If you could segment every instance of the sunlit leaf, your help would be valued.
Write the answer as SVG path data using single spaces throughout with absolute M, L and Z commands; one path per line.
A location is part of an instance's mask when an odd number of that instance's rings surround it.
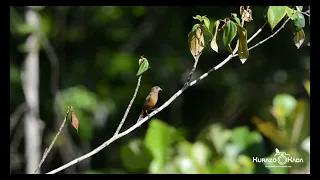
M 296 99 L 292 96 L 288 94 L 279 94 L 275 96 L 273 100 L 273 106 L 282 108 L 285 114 L 285 116 L 288 116 L 294 109 L 296 105 Z
M 257 117 L 252 118 L 252 122 L 256 125 L 258 130 L 265 136 L 273 141 L 277 146 L 278 147 L 288 147 L 289 145 L 289 140 L 287 134 L 286 135 L 285 131 L 279 130 L 275 124 L 269 121 L 263 121 Z
M 241 25 L 240 19 L 238 18 L 236 13 L 231 13 L 231 17 L 237 22 L 237 24 Z
M 205 16 L 207 15 L 202 16 L 198 15 L 195 15 L 197 16 L 192 18 L 195 19 L 196 19 L 200 21 L 200 22 L 204 22 L 204 23 L 205 26 L 208 30 L 210 26 L 210 20 Z
M 176 140 L 177 133 L 176 133 L 175 129 L 171 127 L 167 124 L 157 119 L 152 119 L 150 122 L 146 135 L 144 142 L 146 146 L 151 152 L 154 158 L 154 160 L 156 164 L 156 171 L 152 173 L 160 173 L 162 170 L 164 166 L 165 162 L 165 160 L 169 152 L 169 145 Z
M 215 23 L 215 32 L 210 45 L 211 45 L 211 48 L 218 53 L 218 49 L 217 38 L 218 31 L 220 22 L 218 19 Z
M 147 59 L 142 57 L 143 58 L 139 58 L 144 60 L 139 60 L 139 64 L 140 64 L 138 72 L 137 71 L 137 76 L 139 76 L 145 72 L 150 68 L 149 63 Z
M 268 22 L 272 30 L 276 27 L 276 26 L 285 16 L 287 11 L 286 10 L 286 6 L 270 6 L 268 9 L 267 16 Z
M 216 161 L 215 161 L 212 168 L 211 173 L 214 174 L 229 174 L 230 172 L 230 170 L 225 160 L 221 159 Z
M 298 11 L 302 11 L 303 10 L 303 6 L 296 6 L 296 7 Z
M 296 10 L 293 9 L 287 6 L 286 7 L 286 14 L 287 14 L 289 18 L 293 20 L 293 16 L 296 12 L 297 14 Z
M 303 43 L 305 39 L 305 34 L 303 30 L 304 29 L 300 29 L 300 31 L 294 33 L 294 41 L 295 45 L 297 48 L 298 49 L 300 48 Z
M 242 63 L 243 65 L 247 59 L 249 55 L 249 53 L 247 43 L 247 30 L 241 26 L 239 25 L 237 25 L 238 31 L 239 42 L 238 53 L 239 58 Z
M 235 23 L 231 21 L 228 21 L 225 26 L 225 28 L 223 34 L 223 41 L 224 45 L 228 48 L 229 52 L 232 53 L 232 49 L 230 45 L 231 42 L 235 37 L 237 33 L 237 27 Z
M 195 142 L 197 143 L 193 144 L 192 151 L 192 156 L 195 161 L 196 161 L 197 165 L 202 166 L 206 166 L 206 165 L 208 161 L 211 156 L 211 152 L 210 150 L 204 143 L 200 142 Z

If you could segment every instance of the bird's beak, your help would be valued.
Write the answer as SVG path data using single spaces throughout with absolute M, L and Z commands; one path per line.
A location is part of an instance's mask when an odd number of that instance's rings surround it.
M 163 91 L 160 87 L 159 90 L 159 91 Z

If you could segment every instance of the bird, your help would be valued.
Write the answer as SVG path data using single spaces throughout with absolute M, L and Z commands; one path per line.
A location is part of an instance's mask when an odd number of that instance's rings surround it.
M 143 107 L 138 120 L 136 121 L 138 122 L 142 119 L 143 119 L 144 114 L 146 113 L 148 116 L 148 110 L 152 110 L 152 109 L 155 105 L 156 104 L 158 99 L 158 95 L 159 91 L 163 91 L 162 90 L 159 86 L 155 86 L 153 87 L 152 87 L 150 92 L 148 96 L 147 96 Z

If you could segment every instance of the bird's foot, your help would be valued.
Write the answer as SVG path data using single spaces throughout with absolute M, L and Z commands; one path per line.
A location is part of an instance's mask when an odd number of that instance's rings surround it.
M 155 111 L 159 108 L 155 108 L 150 110 Z

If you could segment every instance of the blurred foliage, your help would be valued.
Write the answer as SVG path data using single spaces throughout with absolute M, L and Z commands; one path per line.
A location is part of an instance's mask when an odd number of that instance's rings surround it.
M 311 41 L 307 16 L 303 25 L 301 16 L 290 17 L 295 21 L 292 27 L 288 24 L 278 35 L 251 51 L 247 62 L 243 64 L 237 60 L 230 61 L 219 70 L 186 91 L 169 106 L 135 131 L 116 141 L 90 159 L 75 165 L 81 173 L 91 174 L 160 173 L 196 173 L 211 174 L 238 173 L 243 174 L 260 173 L 283 174 L 303 171 L 308 172 L 310 155 L 310 83 L 309 79 L 310 67 L 310 53 L 307 44 Z M 42 174 L 75 158 L 70 154 L 64 155 L 67 142 L 73 142 L 72 150 L 80 149 L 85 154 L 112 136 L 133 94 L 137 82 L 139 67 L 144 72 L 138 94 L 122 130 L 126 129 L 135 123 L 139 115 L 141 107 L 152 86 L 159 85 L 164 90 L 159 96 L 158 107 L 182 87 L 194 62 L 194 49 L 188 48 L 188 34 L 194 25 L 201 20 L 203 30 L 212 32 L 216 31 L 216 20 L 231 16 L 241 18 L 238 6 L 212 7 L 146 7 L 142 6 L 72 7 L 46 7 L 31 7 L 38 11 L 41 18 L 41 34 L 42 40 L 40 52 L 40 117 L 45 123 L 43 151 L 53 138 L 52 132 L 56 132 L 66 112 L 66 106 L 72 106 L 79 120 L 79 135 L 70 124 L 66 129 L 71 136 L 60 136 L 55 147 L 62 149 L 51 154 L 51 159 L 46 160 L 41 170 Z M 32 31 L 25 23 L 25 7 L 10 7 L 10 115 L 24 100 L 20 77 L 20 69 L 25 58 L 24 49 L 27 35 Z M 223 33 L 208 34 L 212 38 L 216 38 L 215 44 L 203 50 L 196 70 L 192 77 L 197 77 L 222 61 L 229 54 L 228 47 L 223 45 Z M 268 168 L 269 163 L 253 163 L 253 157 L 263 158 L 276 156 L 275 148 L 298 158 L 303 158 L 304 163 L 288 163 L 293 168 Z M 265 23 L 266 6 L 252 6 L 252 21 L 244 23 L 248 39 Z M 19 163 L 12 167 L 12 173 L 24 173 L 24 143 L 16 143 L 16 133 L 12 133 L 11 144 L 19 144 L 11 155 Z M 248 46 L 249 47 L 269 36 L 272 29 L 276 30 L 282 22 L 282 18 L 272 21 Z M 56 53 L 58 58 L 59 74 L 57 85 L 53 82 L 52 53 Z M 304 26 L 303 44 L 299 44 L 299 50 L 295 45 L 295 31 Z M 292 12 L 291 8 L 273 8 L 269 12 L 269 16 L 274 16 L 273 12 L 281 15 Z M 54 52 L 48 52 L 43 44 L 47 39 Z M 149 60 L 144 63 L 138 63 L 141 55 Z M 56 94 L 52 94 L 52 85 L 58 87 Z M 234 48 L 235 40 L 230 45 Z M 207 15 L 197 17 L 196 14 Z M 209 38 L 205 37 L 206 44 Z

